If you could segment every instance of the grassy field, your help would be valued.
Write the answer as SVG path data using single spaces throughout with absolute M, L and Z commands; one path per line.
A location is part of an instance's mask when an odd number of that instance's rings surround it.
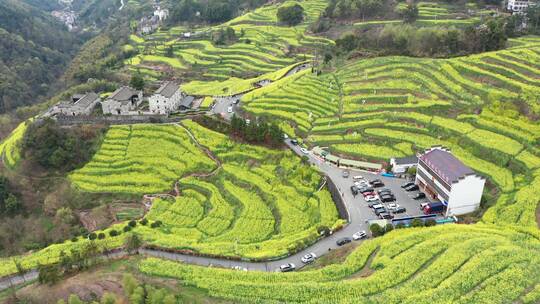
M 203 80 L 224 80 L 234 77 L 245 79 L 259 76 L 263 74 L 273 72 L 289 65 L 312 58 L 311 54 L 300 52 L 288 52 L 292 48 L 309 49 L 334 43 L 330 40 L 305 34 L 308 25 L 316 19 L 326 6 L 326 0 L 306 0 L 297 2 L 305 8 L 305 19 L 303 23 L 293 27 L 281 26 L 276 19 L 276 13 L 279 5 L 288 5 L 297 1 L 287 1 L 287 3 L 267 5 L 239 17 L 219 26 L 201 28 L 193 30 L 193 37 L 188 39 L 181 38 L 183 32 L 189 30 L 175 27 L 166 31 L 159 31 L 153 34 L 142 37 L 131 35 L 130 45 L 139 51 L 133 58 L 126 59 L 125 63 L 143 70 L 155 64 L 167 66 L 181 72 L 188 73 L 192 76 L 196 75 Z M 219 30 L 225 27 L 231 27 L 236 33 L 238 40 L 232 44 L 219 46 L 212 43 L 210 38 L 211 32 Z M 170 48 L 174 51 L 172 56 L 166 55 Z

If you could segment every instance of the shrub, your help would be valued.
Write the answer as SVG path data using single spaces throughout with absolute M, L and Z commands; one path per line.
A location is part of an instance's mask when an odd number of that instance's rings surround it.
M 95 240 L 97 238 L 97 234 L 93 232 L 89 234 L 88 237 L 89 240 Z
M 114 237 L 119 235 L 118 231 L 113 229 L 113 230 L 110 231 L 109 234 L 111 237 Z
M 139 223 L 144 226 L 147 225 L 148 221 L 146 218 L 144 218 L 140 220 Z
M 422 220 L 418 219 L 413 219 L 411 222 L 411 226 L 414 227 L 420 227 L 424 226 L 424 224 Z
M 129 221 L 128 225 L 131 227 L 135 227 L 137 224 L 135 220 L 130 220 L 132 221 Z
M 285 5 L 280 7 L 277 12 L 277 17 L 279 21 L 286 24 L 290 26 L 296 25 L 303 21 L 304 14 L 304 10 L 302 6 L 298 4 L 293 4 L 295 5 Z
M 398 223 L 395 227 L 395 229 L 402 229 L 406 227 L 404 223 Z
M 100 240 L 105 238 L 106 237 L 105 233 L 101 232 L 97 235 L 97 236 L 99 240 L 100 238 Z
M 386 233 L 392 231 L 394 228 L 392 224 L 387 224 L 385 227 L 385 231 Z
M 75 236 L 71 238 L 71 242 L 77 242 L 78 241 L 78 237 Z
M 123 228 L 124 233 L 125 232 L 129 232 L 132 228 L 132 227 L 128 225 L 124 227 Z
M 436 221 L 433 219 L 429 219 L 425 221 L 424 225 L 427 227 L 434 226 L 436 225 Z
M 380 225 L 376 224 L 372 224 L 371 226 L 370 224 L 370 230 L 372 234 L 373 237 L 376 237 L 384 235 L 384 231 L 382 227 Z

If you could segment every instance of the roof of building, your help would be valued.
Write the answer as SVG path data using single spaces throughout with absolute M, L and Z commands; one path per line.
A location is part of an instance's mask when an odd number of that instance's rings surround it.
M 155 93 L 155 94 L 159 94 L 165 97 L 169 98 L 175 94 L 180 88 L 179 85 L 173 82 L 169 81 L 166 81 Z
M 181 101 L 180 106 L 188 108 L 191 107 L 192 104 L 195 98 L 192 96 L 187 96 Z
M 331 154 L 329 154 L 325 156 L 325 159 L 331 162 L 337 163 L 340 160 L 339 157 L 336 156 Z
M 88 107 L 89 106 L 97 99 L 99 99 L 99 95 L 93 92 L 91 92 L 86 94 L 76 102 L 75 102 L 74 106 L 76 107 L 83 108 L 83 109 Z
M 382 165 L 377 163 L 373 163 L 361 161 L 352 160 L 348 159 L 340 159 L 340 165 L 345 166 L 360 168 L 371 169 L 373 169 L 377 170 L 382 169 Z
M 448 151 L 441 149 L 435 148 L 423 154 L 420 158 L 424 163 L 438 175 L 449 184 L 457 181 L 461 178 L 467 175 L 476 174 L 473 170 L 466 166 L 458 159 L 452 154 Z
M 140 93 L 140 91 L 138 91 L 132 88 L 127 86 L 124 86 L 119 88 L 110 95 L 107 99 L 112 99 L 121 102 L 130 100 L 131 97 Z
M 397 166 L 398 165 L 403 165 L 414 164 L 418 163 L 418 157 L 414 155 L 412 156 L 405 157 L 399 158 L 395 158 L 394 160 Z

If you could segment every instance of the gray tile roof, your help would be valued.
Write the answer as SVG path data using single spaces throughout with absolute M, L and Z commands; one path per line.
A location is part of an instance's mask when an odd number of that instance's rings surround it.
M 76 102 L 75 102 L 74 106 L 80 108 L 85 109 L 97 99 L 99 99 L 99 95 L 93 92 L 91 92 L 86 94 Z
M 395 158 L 395 162 L 397 165 L 401 165 L 412 164 L 418 163 L 418 159 L 417 156 L 407 156 L 409 157 Z
M 187 108 L 190 108 L 194 100 L 194 97 L 192 96 L 187 96 L 181 101 L 180 106 Z
M 179 85 L 173 82 L 167 81 L 155 92 L 155 94 L 159 94 L 165 97 L 169 98 L 175 94 L 175 92 L 179 90 Z
M 475 174 L 473 170 L 466 166 L 452 154 L 447 151 L 439 149 L 434 149 L 422 155 L 420 158 L 424 163 L 438 175 L 449 184 L 456 182 L 461 178 L 468 175 Z
M 138 95 L 139 93 L 140 92 L 130 87 L 124 86 L 119 88 L 111 94 L 108 98 L 108 99 L 112 99 L 120 102 L 127 101 L 134 95 Z

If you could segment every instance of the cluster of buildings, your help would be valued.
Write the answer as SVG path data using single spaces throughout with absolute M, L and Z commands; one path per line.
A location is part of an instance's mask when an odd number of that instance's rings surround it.
M 183 93 L 179 84 L 171 81 L 167 81 L 160 86 L 152 95 L 148 97 L 148 109 L 141 110 L 141 106 L 144 98 L 142 90 L 137 90 L 128 86 L 120 87 L 108 96 L 103 99 L 97 94 L 93 92 L 73 95 L 70 100 L 60 102 L 48 110 L 44 116 L 62 115 L 67 116 L 88 116 L 95 112 L 97 105 L 101 105 L 102 115 L 167 115 L 174 111 L 187 110 L 192 107 L 194 100 L 194 96 L 188 96 Z
M 168 18 L 169 14 L 169 10 L 162 8 L 158 5 L 154 5 L 154 11 L 152 16 L 146 16 L 141 18 L 138 25 L 138 31 L 142 34 L 150 34 L 157 30 L 162 23 Z
M 508 0 L 506 8 L 507 8 L 507 10 L 513 13 L 522 14 L 525 12 L 528 7 L 534 5 L 538 5 L 535 1 L 531 0 Z
M 470 168 L 464 164 L 451 153 L 449 149 L 440 146 L 436 146 L 427 150 L 423 153 L 417 156 L 402 158 L 395 158 L 391 160 L 394 173 L 403 173 L 412 167 L 416 167 L 416 171 L 415 182 L 424 193 L 431 199 L 441 201 L 446 207 L 446 216 L 462 215 L 473 212 L 479 208 L 486 179 L 476 173 Z

